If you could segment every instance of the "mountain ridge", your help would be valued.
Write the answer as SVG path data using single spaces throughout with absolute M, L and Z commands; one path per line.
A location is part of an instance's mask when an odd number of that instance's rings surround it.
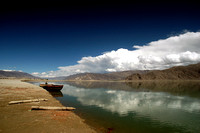
M 107 81 L 114 80 L 123 80 L 128 76 L 134 73 L 140 73 L 140 74 L 148 72 L 149 71 L 137 70 L 132 70 L 128 71 L 115 72 L 109 73 L 82 73 L 71 75 L 65 78 L 65 80 L 109 80 Z
M 35 79 L 35 78 L 39 79 L 39 78 L 25 72 L 16 71 L 12 71 L 8 70 L 10 71 L 4 70 L 0 70 L 0 78 L 28 78 Z
M 137 74 L 139 73 L 133 74 L 131 75 L 126 78 L 126 81 L 141 80 L 196 80 L 194 79 L 199 80 L 200 78 L 200 63 L 196 63 L 198 64 L 193 64 L 186 66 L 178 66 L 172 67 L 168 69 L 162 70 L 154 70 L 149 72 L 145 74 Z
M 200 80 L 200 63 L 196 63 L 198 64 L 193 64 L 186 66 L 177 66 L 173 67 L 163 70 L 133 70 L 117 72 L 105 73 L 81 73 L 68 76 L 57 77 L 53 78 L 48 78 L 51 80 L 57 80 L 76 81 L 101 81 L 99 80 L 106 81 L 118 81 L 123 80 L 127 81 L 144 80 Z M 37 79 L 41 79 L 43 78 L 36 77 L 30 74 L 24 72 L 16 71 L 10 71 L 0 70 L 0 78 L 22 78 Z
M 68 76 L 63 80 L 79 80 L 77 81 L 84 80 L 109 80 L 107 81 L 114 80 L 124 80 L 128 81 L 139 80 L 189 80 L 200 79 L 200 63 L 196 63 L 198 64 L 193 64 L 186 66 L 177 66 L 162 70 L 134 70 L 117 72 L 107 73 L 99 74 L 101 73 L 82 73 Z

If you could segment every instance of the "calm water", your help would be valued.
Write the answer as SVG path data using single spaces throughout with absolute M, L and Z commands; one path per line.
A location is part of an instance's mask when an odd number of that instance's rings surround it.
M 160 82 L 130 83 L 108 82 L 105 83 L 101 82 L 63 82 L 58 84 L 64 84 L 64 87 L 61 92 L 53 95 L 64 105 L 67 106 L 72 106 L 77 108 L 75 112 L 81 117 L 85 119 L 87 123 L 94 127 L 100 132 L 125 133 L 162 133 L 166 132 L 179 133 L 196 133 L 200 132 L 200 82 Z

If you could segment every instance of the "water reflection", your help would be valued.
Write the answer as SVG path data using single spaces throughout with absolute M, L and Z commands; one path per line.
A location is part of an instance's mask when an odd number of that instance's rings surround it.
M 68 89 L 64 89 L 62 93 L 72 96 L 77 97 L 79 101 L 83 104 L 88 105 L 96 105 L 103 108 L 107 109 L 113 112 L 117 112 L 120 114 L 125 114 L 131 111 L 144 112 L 142 111 L 147 109 L 151 109 L 155 110 L 157 106 L 158 106 L 160 111 L 162 105 L 163 108 L 180 109 L 190 112 L 191 111 L 199 111 L 200 109 L 200 99 L 190 98 L 191 97 L 178 96 L 174 96 L 167 93 L 157 92 L 140 92 L 116 90 L 109 90 L 101 88 L 97 89 L 88 89 L 73 87 L 69 87 Z
M 81 103 L 84 106 L 95 106 L 109 112 L 116 113 L 121 117 L 127 116 L 131 113 L 141 118 L 147 118 L 158 122 L 177 127 L 178 126 L 186 128 L 185 132 L 186 131 L 199 131 L 200 119 L 200 110 L 199 83 L 197 82 L 189 84 L 184 82 L 182 83 L 168 83 L 148 83 L 129 83 L 109 82 L 105 83 L 101 82 L 70 82 L 68 86 L 67 83 L 62 91 L 64 95 L 75 97 L 77 101 Z
M 54 97 L 63 97 L 63 93 L 60 91 L 47 91 Z
M 79 81 L 75 81 L 77 82 L 65 82 L 68 84 L 75 87 L 92 89 L 99 88 L 111 89 L 116 90 L 135 91 L 143 91 L 150 92 L 148 91 L 155 92 L 166 92 L 170 93 L 174 95 L 187 95 L 193 97 L 200 97 L 200 82 L 198 81 L 158 81 L 152 82 L 154 81 L 135 82 L 94 82 L 86 81 L 88 82 Z

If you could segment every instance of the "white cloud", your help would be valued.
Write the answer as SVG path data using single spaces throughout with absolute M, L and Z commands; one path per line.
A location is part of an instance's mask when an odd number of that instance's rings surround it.
M 2 70 L 8 72 L 12 72 L 16 70 L 10 70 L 4 69 L 6 70 Z
M 1 71 L 12 72 L 24 72 L 21 70 L 13 70 L 5 69 Z
M 31 73 L 34 75 L 38 75 L 40 73 L 36 72 Z
M 186 65 L 200 62 L 200 32 L 188 32 L 183 34 L 176 36 L 169 37 L 169 38 L 151 42 L 149 44 L 142 46 L 132 46 L 137 50 L 129 50 L 121 48 L 115 51 L 106 52 L 101 55 L 94 57 L 88 56 L 90 57 L 84 57 L 76 63 L 79 63 L 72 66 L 68 66 L 58 67 L 59 70 L 42 73 L 41 74 L 33 73 L 33 75 L 38 76 L 44 77 L 65 76 L 77 73 L 90 72 L 99 72 L 97 73 L 106 72 L 110 72 L 128 70 L 140 70 L 151 69 L 149 70 L 156 69 L 163 69 L 179 65 Z

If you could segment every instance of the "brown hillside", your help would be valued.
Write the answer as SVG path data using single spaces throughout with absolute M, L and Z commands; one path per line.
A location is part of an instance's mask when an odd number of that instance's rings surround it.
M 35 77 L 32 75 L 24 72 L 16 71 L 8 71 L 0 70 L 0 78 L 30 78 L 35 79 L 33 78 L 37 78 L 39 77 Z
M 134 73 L 139 73 L 141 74 L 146 73 L 149 71 L 136 70 L 134 71 L 123 71 L 119 72 L 105 73 L 99 74 L 101 73 L 83 73 L 72 75 L 69 76 L 64 79 L 66 80 L 123 80 L 128 76 Z
M 189 80 L 200 79 L 200 63 L 196 64 L 194 64 L 187 66 L 181 66 L 173 67 L 169 69 L 163 70 L 157 70 L 151 71 L 145 74 L 133 74 L 127 77 L 126 80 Z

